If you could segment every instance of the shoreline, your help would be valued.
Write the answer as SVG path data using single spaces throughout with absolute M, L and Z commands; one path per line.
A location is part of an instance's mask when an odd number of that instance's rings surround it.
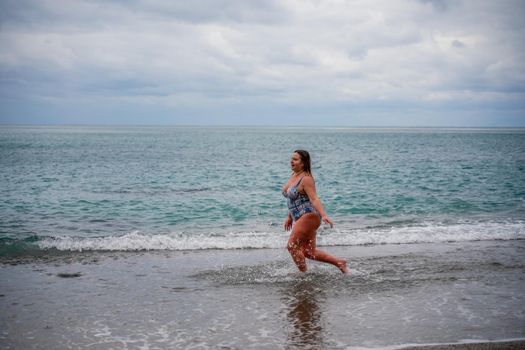
M 325 247 L 328 253 L 349 259 L 350 275 L 344 276 L 333 266 L 310 260 L 306 274 L 298 273 L 286 249 L 203 250 L 197 251 L 71 252 L 36 260 L 0 265 L 0 347 L 7 349 L 68 349 L 92 346 L 101 350 L 126 345 L 133 348 L 251 348 L 293 349 L 316 348 L 358 350 L 480 350 L 525 349 L 523 260 L 524 241 L 482 241 L 469 242 L 341 247 Z M 489 342 L 483 339 L 502 339 Z
M 207 252 L 212 253 L 250 251 L 281 251 L 285 249 L 286 243 L 284 236 L 280 236 L 276 238 L 282 240 L 280 245 L 273 247 L 242 247 L 220 248 L 213 247 L 207 248 L 192 248 L 182 249 L 160 248 L 116 249 L 94 249 L 89 247 L 84 249 L 75 248 L 69 249 L 61 249 L 54 247 L 46 248 L 42 248 L 25 244 L 24 251 L 21 250 L 0 254 L 0 266 L 5 265 L 11 265 L 58 262 L 62 261 L 66 262 L 85 261 L 94 256 L 119 256 L 123 257 L 136 254 L 176 254 L 180 253 L 182 254 L 203 253 Z M 317 247 L 323 250 L 338 249 L 342 249 L 359 251 L 363 249 L 368 250 L 383 250 L 383 248 L 405 246 L 417 250 L 421 247 L 434 246 L 472 244 L 481 244 L 495 242 L 524 242 L 525 238 L 519 237 L 515 238 L 503 239 L 492 238 L 471 240 L 454 240 L 432 241 L 366 243 L 360 244 L 340 244 L 326 243 L 330 238 L 319 236 Z M 152 237 L 144 235 L 147 239 Z

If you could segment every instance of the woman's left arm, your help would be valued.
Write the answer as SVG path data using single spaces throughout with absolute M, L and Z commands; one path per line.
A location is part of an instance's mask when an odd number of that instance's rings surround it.
M 322 204 L 320 200 L 317 195 L 314 181 L 312 177 L 307 176 L 302 180 L 303 186 L 303 190 L 309 198 L 313 206 L 321 216 L 323 221 L 333 227 L 333 223 L 327 216 L 325 212 Z

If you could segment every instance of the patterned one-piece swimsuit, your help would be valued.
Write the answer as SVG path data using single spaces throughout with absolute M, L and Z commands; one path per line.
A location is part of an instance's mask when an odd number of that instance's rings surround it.
M 283 190 L 282 194 L 287 198 L 287 202 L 288 208 L 293 219 L 293 221 L 297 221 L 300 217 L 306 213 L 315 213 L 319 215 L 313 206 L 307 195 L 299 192 L 298 187 L 303 178 L 301 178 L 296 185 L 289 187 L 287 191 Z

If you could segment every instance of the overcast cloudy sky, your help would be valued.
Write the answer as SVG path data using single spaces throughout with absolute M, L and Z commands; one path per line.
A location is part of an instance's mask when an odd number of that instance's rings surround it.
M 38 1 L 0 0 L 0 123 L 133 124 L 214 124 L 385 126 L 525 126 L 525 0 L 395 0 L 332 1 L 286 0 L 236 0 L 148 1 L 44 0 Z

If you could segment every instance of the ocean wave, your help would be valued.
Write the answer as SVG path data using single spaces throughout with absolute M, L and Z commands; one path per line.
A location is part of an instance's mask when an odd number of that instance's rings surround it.
M 40 249 L 55 249 L 63 251 L 88 251 L 92 250 L 109 251 L 171 250 L 237 249 L 249 249 L 282 248 L 286 246 L 288 234 L 277 230 L 269 232 L 234 232 L 210 234 L 187 234 L 177 233 L 152 235 L 135 231 L 121 236 L 95 237 L 86 238 L 80 237 L 44 237 L 35 242 Z M 317 237 L 319 246 L 345 246 L 387 244 L 402 244 L 492 240 L 506 240 L 525 239 L 525 222 L 520 221 L 504 223 L 491 222 L 475 223 L 465 223 L 450 225 L 430 223 L 415 226 L 393 227 L 385 227 L 365 229 L 321 229 Z
M 278 243 L 275 241 L 283 237 L 276 237 L 272 238 L 269 233 L 265 232 L 231 233 L 220 235 L 190 234 L 177 234 L 179 233 L 168 234 L 150 235 L 137 232 L 134 232 L 121 236 L 87 238 L 71 237 L 47 237 L 37 243 L 41 249 L 55 248 L 61 250 L 81 251 L 88 250 L 128 251 L 149 250 L 192 250 L 215 249 L 234 249 L 257 248 L 277 248 L 287 241 L 283 240 Z
M 410 226 L 373 228 L 364 230 L 357 230 L 349 232 L 342 230 L 327 234 L 321 236 L 320 245 L 356 245 L 379 244 L 395 244 L 428 243 L 468 241 L 491 240 L 504 240 L 525 239 L 525 224 L 522 220 L 515 222 L 489 222 L 463 223 L 447 225 L 432 223 Z

